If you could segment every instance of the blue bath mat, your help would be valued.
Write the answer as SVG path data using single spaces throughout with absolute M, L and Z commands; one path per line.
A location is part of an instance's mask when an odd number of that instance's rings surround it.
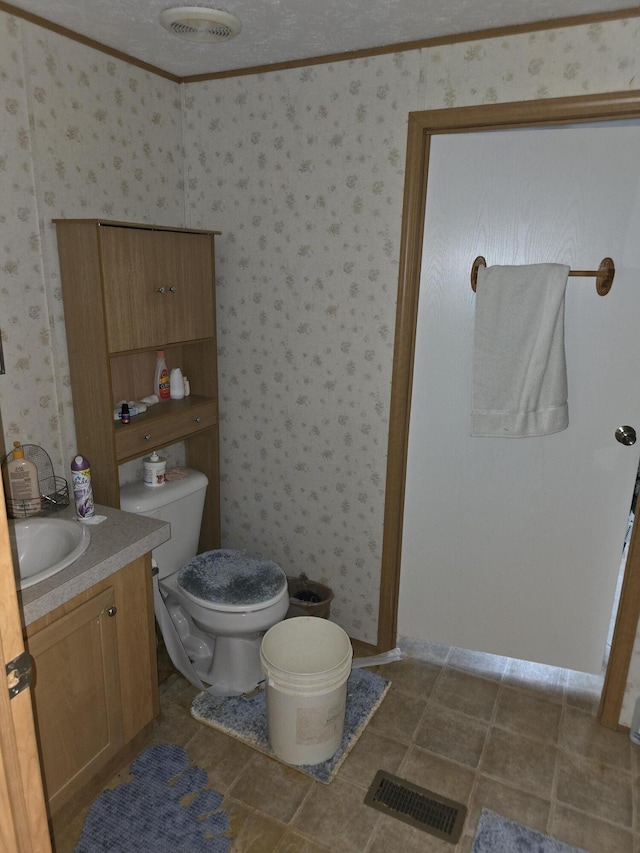
M 191 713 L 196 720 L 237 738 L 260 751 L 278 760 L 269 744 L 267 725 L 266 698 L 265 690 L 251 697 L 216 697 L 204 692 L 195 697 L 192 704 Z M 364 669 L 353 669 L 348 679 L 344 731 L 341 745 L 333 757 L 319 764 L 294 766 L 300 771 L 325 784 L 330 783 L 386 694 L 390 686 L 390 681 Z
M 130 770 L 133 780 L 101 794 L 89 810 L 75 853 L 136 853 L 143 850 L 155 853 L 228 853 L 233 841 L 225 834 L 229 825 L 228 813 L 220 810 L 223 799 L 221 794 L 205 787 L 208 774 L 200 767 L 189 767 L 189 758 L 184 749 L 175 745 L 154 745 L 139 754 L 132 763 Z
M 471 853 L 589 853 L 581 848 L 577 848 L 497 814 L 487 809 L 483 808 Z

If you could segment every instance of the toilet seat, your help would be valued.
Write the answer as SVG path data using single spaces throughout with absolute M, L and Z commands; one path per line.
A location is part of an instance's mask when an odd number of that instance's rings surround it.
M 227 612 L 243 612 L 259 610 L 272 606 L 288 594 L 286 575 L 279 565 L 258 555 L 236 550 L 217 549 L 199 554 L 188 562 L 177 574 L 177 585 L 186 597 L 202 607 Z

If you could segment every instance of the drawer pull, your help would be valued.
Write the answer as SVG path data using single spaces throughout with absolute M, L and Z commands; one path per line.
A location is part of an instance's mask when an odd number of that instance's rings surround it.
M 165 292 L 165 288 L 161 286 L 162 287 L 158 287 L 157 290 L 158 293 L 162 294 Z
M 194 418 L 194 422 L 197 423 L 201 423 L 201 417 L 199 416 L 197 416 Z
M 144 440 L 147 441 L 151 440 L 151 434 L 145 434 L 144 436 Z
M 117 613 L 117 607 L 115 606 L 110 606 L 106 611 L 108 616 L 110 617 L 114 617 Z
M 171 286 L 170 288 L 169 286 L 169 292 L 171 293 L 175 293 L 177 289 L 175 286 Z

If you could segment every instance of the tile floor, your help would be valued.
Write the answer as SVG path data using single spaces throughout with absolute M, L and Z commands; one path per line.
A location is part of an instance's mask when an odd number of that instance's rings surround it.
M 390 691 L 332 783 L 326 786 L 190 718 L 189 709 L 196 690 L 161 661 L 161 714 L 155 725 L 154 740 L 186 746 L 192 762 L 207 769 L 210 786 L 223 793 L 230 818 L 234 853 L 390 853 L 469 853 L 481 808 L 486 807 L 594 853 L 640 853 L 640 751 L 625 734 L 602 729 L 595 721 L 602 678 L 457 649 L 403 642 L 404 660 L 376 668 L 393 682 Z M 363 797 L 379 768 L 469 806 L 463 838 L 456 847 L 363 805 Z M 56 853 L 71 853 L 82 828 L 84 812 L 76 817 L 56 839 Z M 127 779 L 126 767 L 110 786 Z

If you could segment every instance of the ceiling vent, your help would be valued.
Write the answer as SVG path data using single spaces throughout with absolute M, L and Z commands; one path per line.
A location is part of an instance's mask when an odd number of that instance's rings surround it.
M 183 39 L 198 43 L 211 43 L 228 41 L 238 35 L 243 27 L 240 21 L 235 15 L 225 11 L 196 6 L 186 7 L 173 7 L 162 12 L 160 16 L 160 23 L 170 32 Z

